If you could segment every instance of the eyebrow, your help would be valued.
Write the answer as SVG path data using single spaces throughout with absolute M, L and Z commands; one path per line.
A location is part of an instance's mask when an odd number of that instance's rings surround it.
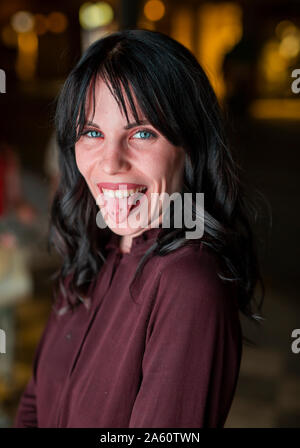
M 146 120 L 142 120 L 138 122 L 133 122 L 128 124 L 125 126 L 124 127 L 125 130 L 128 130 L 134 127 L 147 124 L 150 125 L 150 122 Z M 100 127 L 95 123 L 89 121 L 88 120 L 87 125 L 90 125 L 96 127 L 100 129 Z

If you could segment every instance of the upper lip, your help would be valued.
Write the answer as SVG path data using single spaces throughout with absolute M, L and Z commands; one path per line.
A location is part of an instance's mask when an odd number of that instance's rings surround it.
M 99 188 L 101 193 L 103 193 L 103 187 L 104 189 L 117 190 L 124 190 L 135 189 L 140 187 L 144 187 L 147 188 L 147 186 L 142 184 L 128 183 L 124 182 L 118 183 L 100 182 L 102 183 L 97 183 L 98 188 Z

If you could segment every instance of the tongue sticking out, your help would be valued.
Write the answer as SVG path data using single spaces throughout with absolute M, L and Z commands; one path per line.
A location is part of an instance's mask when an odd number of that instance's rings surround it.
M 126 198 L 105 197 L 106 203 L 106 209 L 111 218 L 120 222 L 124 220 L 129 214 L 131 210 L 139 206 L 141 200 L 145 193 L 138 192 Z

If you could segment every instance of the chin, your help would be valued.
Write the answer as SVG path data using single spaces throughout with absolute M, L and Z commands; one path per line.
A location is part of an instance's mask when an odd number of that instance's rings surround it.
M 111 229 L 110 230 L 117 234 L 121 236 L 135 236 L 145 231 L 146 227 L 141 225 L 137 227 L 130 227 L 128 223 L 122 223 L 116 224 L 115 222 L 107 221 L 106 222 L 107 226 Z M 148 224 L 147 227 L 149 226 Z

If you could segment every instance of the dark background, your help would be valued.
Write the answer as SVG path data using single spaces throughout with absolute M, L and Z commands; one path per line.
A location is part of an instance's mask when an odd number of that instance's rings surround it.
M 246 332 L 256 340 L 257 347 L 245 347 L 237 391 L 226 427 L 273 427 L 300 426 L 300 354 L 291 352 L 292 330 L 300 327 L 300 310 L 298 288 L 299 266 L 299 154 L 300 94 L 292 93 L 292 70 L 300 67 L 300 0 L 238 0 L 229 2 L 215 1 L 164 1 L 165 13 L 158 21 L 146 15 L 144 1 L 108 1 L 114 12 L 114 19 L 103 27 L 89 32 L 83 30 L 79 20 L 79 9 L 84 1 L 32 1 L 12 0 L 0 4 L 0 68 L 6 72 L 6 94 L 0 94 L 1 108 L 0 143 L 12 146 L 19 159 L 22 187 L 25 203 L 34 204 L 37 215 L 47 223 L 53 180 L 52 172 L 47 166 L 46 155 L 53 130 L 53 117 L 56 97 L 65 78 L 81 54 L 84 39 L 93 37 L 93 32 L 110 31 L 131 27 L 155 29 L 170 35 L 189 47 L 206 70 L 230 119 L 228 131 L 243 168 L 247 182 L 261 193 L 269 205 L 272 215 L 272 228 L 260 243 L 262 270 L 267 290 L 263 314 L 266 319 L 259 330 L 244 322 Z M 27 244 L 33 289 L 13 306 L 15 344 L 11 354 L 11 375 L 9 380 L 0 379 L 0 395 L 2 410 L 0 426 L 11 426 L 19 397 L 31 373 L 33 354 L 50 309 L 51 283 L 49 276 L 57 264 L 56 255 L 48 256 L 44 248 L 45 235 L 42 231 L 31 246 Z M 38 44 L 34 69 L 26 75 L 26 68 L 15 69 L 21 50 L 17 43 L 18 35 L 11 24 L 12 17 L 19 11 L 26 11 L 32 15 L 41 14 L 47 18 L 51 12 L 57 11 L 63 14 L 66 27 L 60 32 L 53 32 L 49 28 L 41 35 L 33 28 Z M 267 222 L 262 213 L 260 220 L 262 229 L 266 228 Z M 0 363 L 4 363 L 5 354 L 0 354 Z M 149 7 L 155 14 L 155 3 Z

